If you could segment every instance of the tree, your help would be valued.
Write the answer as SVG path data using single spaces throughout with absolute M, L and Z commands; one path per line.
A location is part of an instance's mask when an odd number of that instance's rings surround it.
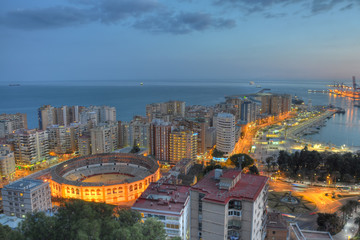
M 257 167 L 254 165 L 249 168 L 251 174 L 258 175 L 259 175 L 259 171 Z
M 135 145 L 135 140 L 134 143 L 134 144 L 130 152 L 131 153 L 136 153 L 140 152 L 140 149 L 138 145 L 136 143 Z
M 271 165 L 271 164 L 274 160 L 273 157 L 269 156 L 271 157 L 267 157 L 265 161 L 266 161 L 267 166 L 267 170 L 269 173 Z
M 47 216 L 46 216 L 44 212 L 37 212 L 33 213 L 30 213 L 26 214 L 26 217 L 24 221 L 19 224 L 19 229 L 22 234 L 22 235 L 26 236 L 26 239 L 31 240 L 40 240 L 55 239 L 56 237 L 56 230 L 54 218 Z
M 337 213 L 332 214 L 326 213 L 318 213 L 317 223 L 318 225 L 318 230 L 322 231 L 326 231 L 330 232 L 331 235 L 333 235 L 341 231 L 342 227 L 341 220 L 336 214 Z
M 357 216 L 354 221 L 354 223 L 358 225 L 358 228 L 356 236 L 359 236 L 360 232 L 360 216 Z
M 139 212 L 134 210 L 128 209 L 117 209 L 119 210 L 115 210 L 115 214 L 114 214 L 116 219 L 120 224 L 122 226 L 128 227 L 133 225 L 141 221 L 141 216 Z
M 144 238 L 142 239 L 147 240 L 165 240 L 166 238 L 166 234 L 163 223 L 153 218 L 148 218 L 141 227 L 141 230 Z
M 239 168 L 241 162 L 241 167 L 242 169 L 246 167 L 248 167 L 254 164 L 254 159 L 252 159 L 249 155 L 245 154 L 235 154 L 231 156 L 230 155 L 230 159 L 233 164 L 238 168 Z
M 9 227 L 10 226 L 0 224 L 0 239 L 23 240 L 25 239 L 19 231 L 13 230 Z
M 215 148 L 212 153 L 212 157 L 221 158 L 223 158 L 225 154 L 225 152 L 223 152 Z

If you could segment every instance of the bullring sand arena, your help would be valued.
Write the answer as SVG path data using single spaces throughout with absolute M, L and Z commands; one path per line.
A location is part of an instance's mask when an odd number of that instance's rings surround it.
M 51 193 L 53 197 L 81 199 L 86 201 L 105 202 L 109 204 L 120 205 L 127 205 L 136 200 L 151 182 L 156 182 L 160 177 L 160 170 L 158 164 L 153 158 L 133 154 L 113 153 L 108 154 L 99 154 L 75 158 L 58 165 L 51 170 L 51 176 L 49 180 L 51 188 Z

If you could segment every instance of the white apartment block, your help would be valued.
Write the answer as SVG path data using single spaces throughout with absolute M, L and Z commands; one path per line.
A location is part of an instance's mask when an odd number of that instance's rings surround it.
M 2 192 L 4 214 L 10 216 L 15 216 L 21 218 L 26 218 L 26 213 L 40 211 L 46 211 L 52 208 L 51 197 L 51 192 L 50 187 L 48 182 L 44 182 L 40 180 L 36 180 L 24 178 L 7 185 L 3 187 Z
M 234 115 L 227 113 L 219 113 L 216 119 L 216 148 L 220 151 L 225 152 L 226 155 L 231 154 L 235 146 L 236 141 L 235 136 L 235 119 Z
M 48 135 L 46 131 L 38 130 L 34 129 L 30 130 L 26 130 L 20 129 L 22 130 L 16 130 L 14 134 L 14 146 L 15 160 L 17 164 L 24 165 L 31 165 L 48 159 L 49 157 L 48 139 Z
M 12 180 L 15 174 L 15 161 L 14 152 L 11 151 L 9 145 L 0 145 L 0 175 L 1 179 L 3 179 Z
M 104 126 L 99 126 L 94 128 L 90 130 L 91 136 L 91 150 L 92 154 L 104 153 L 108 153 L 112 152 L 118 148 L 118 126 L 116 125 L 102 125 Z

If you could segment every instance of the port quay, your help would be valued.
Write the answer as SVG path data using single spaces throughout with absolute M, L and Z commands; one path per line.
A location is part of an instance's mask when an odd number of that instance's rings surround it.
M 306 129 L 313 127 L 321 122 L 323 122 L 325 119 L 330 117 L 338 111 L 335 109 L 327 109 L 326 111 L 319 115 L 315 117 L 301 123 L 288 129 L 286 133 L 286 137 L 292 139 L 296 138 L 299 134 L 303 135 L 306 131 Z

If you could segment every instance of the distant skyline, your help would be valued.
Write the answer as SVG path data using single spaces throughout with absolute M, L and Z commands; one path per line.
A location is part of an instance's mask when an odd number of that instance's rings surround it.
M 360 1 L 356 0 L 112 0 L 38 0 L 34 1 L 22 0 L 0 0 L 0 84 L 19 82 L 35 82 L 52 83 L 66 81 L 90 81 L 127 80 L 136 81 L 142 79 L 172 81 L 199 79 L 226 80 L 231 79 L 270 80 L 294 80 L 307 79 L 331 81 L 349 79 L 354 75 L 360 78 L 360 33 L 358 25 L 360 21 Z

